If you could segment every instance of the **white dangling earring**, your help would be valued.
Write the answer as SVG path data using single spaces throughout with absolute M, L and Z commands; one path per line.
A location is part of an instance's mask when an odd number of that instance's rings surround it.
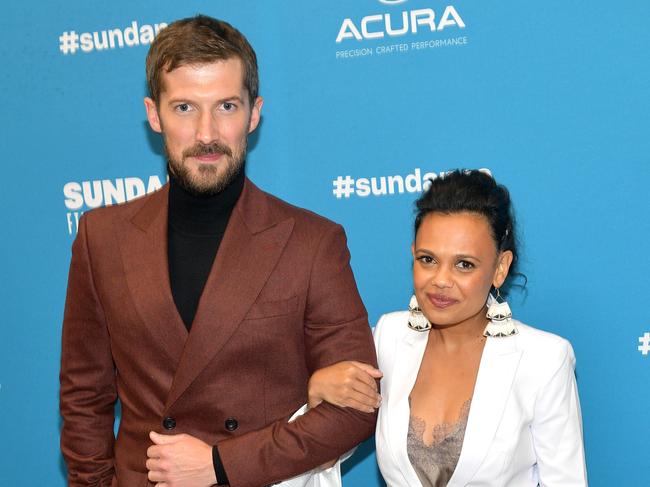
M 485 328 L 483 335 L 487 337 L 506 337 L 514 335 L 518 333 L 517 327 L 512 319 L 512 313 L 507 302 L 501 298 L 499 290 L 497 287 L 495 297 L 490 296 L 488 300 L 489 305 L 486 317 L 490 320 Z M 498 302 L 500 298 L 503 302 Z
M 408 327 L 416 331 L 429 331 L 432 327 L 431 323 L 428 320 L 423 314 L 415 295 L 413 295 L 410 300 L 409 305 L 409 312 Z

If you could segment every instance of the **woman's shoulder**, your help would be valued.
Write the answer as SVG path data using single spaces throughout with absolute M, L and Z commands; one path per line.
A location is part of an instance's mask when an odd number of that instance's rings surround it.
M 556 367 L 567 361 L 573 366 L 575 366 L 575 356 L 570 342 L 566 339 L 556 334 L 533 327 L 515 320 L 517 325 L 518 333 L 515 337 L 519 348 L 523 351 L 525 356 L 529 358 L 552 367 Z
M 398 344 L 407 338 L 408 333 L 419 333 L 412 330 L 408 327 L 408 311 L 397 311 L 382 315 L 374 328 L 373 333 L 374 341 L 380 366 L 384 367 L 389 366 L 397 351 Z
M 406 333 L 410 330 L 407 325 L 408 321 L 408 311 L 394 311 L 382 315 L 375 326 L 373 332 L 376 338 L 379 336 L 390 336 L 395 338 Z
M 536 344 L 540 346 L 557 347 L 564 347 L 568 345 L 570 346 L 570 342 L 561 336 L 551 332 L 543 330 L 521 322 L 517 320 L 514 320 L 517 326 L 518 334 L 524 341 Z
M 381 315 L 376 325 L 377 327 L 381 326 L 385 326 L 388 324 L 399 322 L 406 322 L 408 319 L 408 310 L 402 310 L 400 311 L 395 311 L 386 313 Z

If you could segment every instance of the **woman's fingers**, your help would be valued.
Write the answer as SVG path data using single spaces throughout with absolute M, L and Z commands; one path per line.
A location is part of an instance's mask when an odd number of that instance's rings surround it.
M 362 412 L 370 413 L 374 412 L 376 408 L 371 404 L 368 404 L 367 400 L 363 398 L 366 396 L 358 396 L 354 397 L 350 396 L 350 397 L 346 399 L 344 406 L 355 409 Z M 358 397 L 359 399 L 355 398 Z
M 361 362 L 351 361 L 355 366 L 360 369 L 367 373 L 371 378 L 375 379 L 379 379 L 383 377 L 383 373 L 378 369 L 368 364 Z
M 343 391 L 339 400 L 339 405 L 346 407 L 352 407 L 357 408 L 356 406 L 362 406 L 364 410 L 369 409 L 375 410 L 381 402 L 381 397 L 374 391 L 366 389 L 365 392 L 361 392 L 353 388 Z M 359 388 L 368 387 L 359 385 Z
M 380 405 L 381 401 L 381 397 L 376 390 L 375 385 L 371 386 L 363 382 L 358 381 L 352 385 L 353 390 L 358 393 L 364 398 L 363 402 L 376 408 Z M 359 397 L 355 399 L 360 400 Z
M 309 407 L 315 407 L 323 400 L 337 406 L 350 407 L 363 411 L 371 412 L 378 407 L 381 402 L 381 398 L 377 391 L 377 378 L 381 377 L 381 372 L 370 365 L 355 361 L 344 361 L 316 371 L 309 380 Z

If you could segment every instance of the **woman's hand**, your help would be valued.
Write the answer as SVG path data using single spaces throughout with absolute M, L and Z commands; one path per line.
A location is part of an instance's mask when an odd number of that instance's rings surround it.
M 365 363 L 354 361 L 343 361 L 318 370 L 312 374 L 308 386 L 309 408 L 317 407 L 323 400 L 338 407 L 351 407 L 360 411 L 371 413 L 381 404 L 381 397 L 378 393 L 376 379 L 383 377 L 381 371 Z

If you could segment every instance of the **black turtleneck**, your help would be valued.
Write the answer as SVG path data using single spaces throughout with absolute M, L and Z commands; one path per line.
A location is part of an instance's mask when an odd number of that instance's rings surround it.
M 200 298 L 222 239 L 232 211 L 242 191 L 244 183 L 244 172 L 240 171 L 233 181 L 220 193 L 210 196 L 195 196 L 187 191 L 170 175 L 168 223 L 168 257 L 169 273 L 172 295 L 178 311 L 189 332 L 195 316 Z
M 243 169 L 224 190 L 213 196 L 198 197 L 188 192 L 170 175 L 168 222 L 168 263 L 171 289 L 176 308 L 189 332 L 196 313 L 199 301 L 233 209 L 243 189 L 245 177 Z M 212 451 L 214 467 L 218 485 L 228 485 L 228 479 L 216 445 Z

